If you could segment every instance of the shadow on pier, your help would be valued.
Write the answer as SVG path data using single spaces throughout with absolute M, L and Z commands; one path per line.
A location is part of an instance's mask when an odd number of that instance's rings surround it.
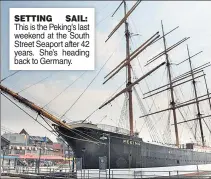
M 43 173 L 39 174 L 31 173 L 32 174 L 28 173 L 27 174 L 21 173 L 7 173 L 1 174 L 1 178 L 5 177 L 3 178 L 7 179 L 5 178 L 10 178 L 10 177 L 14 179 L 16 178 L 31 179 L 76 179 L 77 177 L 76 173 L 72 173 L 72 172 L 70 173 L 59 172 L 55 173 Z

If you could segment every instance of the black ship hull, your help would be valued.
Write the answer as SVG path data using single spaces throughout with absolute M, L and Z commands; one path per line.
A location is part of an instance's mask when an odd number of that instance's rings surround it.
M 108 140 L 100 140 L 103 134 L 110 134 L 110 164 L 111 168 L 142 168 L 159 167 L 174 166 L 189 165 L 206 164 L 211 163 L 211 153 L 201 152 L 195 151 L 188 149 L 184 149 L 162 146 L 154 144 L 143 142 L 141 138 L 137 137 L 132 138 L 128 135 L 125 135 L 87 127 L 78 127 L 71 130 L 68 130 L 62 127 L 57 127 L 57 130 L 60 134 L 68 143 L 72 149 L 74 154 L 74 158 L 82 158 L 83 164 L 83 169 L 99 169 L 99 158 L 104 156 L 108 157 L 108 146 L 109 148 Z

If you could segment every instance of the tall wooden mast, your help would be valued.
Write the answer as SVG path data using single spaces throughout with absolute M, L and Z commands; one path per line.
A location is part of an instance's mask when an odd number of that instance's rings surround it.
M 130 85 L 131 83 L 131 72 L 130 55 L 130 40 L 129 42 L 130 37 L 130 33 L 129 31 L 127 19 L 125 21 L 125 30 L 126 46 L 126 51 L 127 67 L 127 80 L 126 87 Z M 130 135 L 132 136 L 134 132 L 133 125 L 133 110 L 132 93 L 132 89 L 131 87 L 128 91 L 129 103 L 129 117 L 130 131 Z M 124 0 L 124 9 L 125 17 L 127 13 L 126 6 L 126 1 Z
M 130 130 L 130 134 L 132 137 L 134 133 L 133 124 L 133 112 L 132 91 L 132 87 L 130 87 L 132 83 L 131 76 L 131 61 L 148 46 L 156 39 L 158 38 L 158 33 L 157 33 L 151 38 L 143 44 L 131 54 L 130 53 L 130 34 L 128 26 L 128 22 L 127 19 L 129 16 L 135 9 L 139 4 L 141 2 L 140 0 L 136 1 L 136 2 L 128 12 L 127 13 L 126 2 L 127 1 L 123 0 L 116 10 L 115 11 L 112 16 L 115 14 L 122 4 L 124 5 L 124 15 L 123 19 L 119 22 L 113 30 L 108 36 L 107 40 L 105 41 L 106 43 L 117 30 L 123 23 L 125 25 L 125 29 L 126 47 L 126 59 L 119 64 L 121 65 L 119 65 L 107 75 L 104 77 L 108 79 L 102 84 L 104 84 L 110 79 L 124 67 L 126 67 L 126 88 L 128 89 L 127 94 L 128 92 L 129 104 L 129 120 Z
M 207 83 L 206 77 L 203 71 L 205 84 L 206 87 L 207 95 L 209 99 L 208 102 L 209 100 L 210 110 L 211 108 L 211 103 L 209 91 Z
M 178 130 L 177 123 L 176 112 L 175 103 L 173 90 L 172 79 L 170 65 L 170 63 L 168 55 L 166 46 L 166 42 L 165 38 L 164 29 L 162 21 L 161 22 L 163 36 L 164 50 L 164 51 L 166 59 L 167 72 L 168 74 L 169 82 L 171 97 L 171 105 L 173 113 L 173 117 L 174 121 L 176 141 L 176 146 L 180 147 L 179 146 L 179 141 Z
M 102 83 L 104 84 L 106 83 L 118 73 L 125 67 L 126 67 L 126 88 L 121 91 L 118 93 L 113 97 L 99 107 L 99 109 L 103 108 L 105 106 L 122 94 L 125 93 L 129 94 L 128 95 L 129 105 L 129 118 L 130 132 L 130 136 L 134 136 L 133 111 L 133 106 L 132 91 L 132 87 L 145 78 L 162 66 L 165 64 L 164 62 L 154 68 L 140 78 L 134 82 L 132 82 L 132 76 L 131 74 L 132 70 L 131 65 L 131 61 L 134 59 L 142 52 L 151 45 L 160 39 L 161 39 L 159 33 L 160 32 L 157 32 L 142 44 L 135 50 L 131 53 L 130 52 L 130 34 L 128 26 L 128 22 L 127 20 L 129 16 L 141 2 L 140 0 L 136 1 L 136 3 L 132 6 L 130 10 L 126 11 L 126 2 L 127 1 L 123 0 L 116 10 L 115 11 L 112 16 L 115 14 L 122 4 L 124 5 L 124 16 L 121 21 L 117 24 L 113 30 L 108 36 L 108 37 L 105 42 L 107 42 L 119 28 L 120 26 L 124 24 L 125 26 L 126 49 L 126 59 L 125 59 L 103 78 L 107 79 Z M 169 50 L 173 49 L 177 44 L 175 44 L 175 46 L 170 49 L 167 50 Z M 182 42 L 178 42 L 179 45 Z
M 202 122 L 201 119 L 201 115 L 199 105 L 198 97 L 196 87 L 196 82 L 195 82 L 193 70 L 191 61 L 189 51 L 188 44 L 187 46 L 188 58 L 191 72 L 193 85 L 195 97 L 197 109 L 197 117 L 199 121 L 201 135 L 202 143 L 203 147 L 205 144 L 203 130 Z

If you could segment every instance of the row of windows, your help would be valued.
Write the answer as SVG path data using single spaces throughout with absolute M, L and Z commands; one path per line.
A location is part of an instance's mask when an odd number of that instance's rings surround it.
M 211 153 L 196 152 L 190 151 L 178 151 L 173 153 L 172 151 L 166 150 L 157 151 L 153 149 L 154 150 L 146 150 L 142 148 L 137 149 L 139 150 L 135 150 L 138 153 L 147 154 L 145 155 L 149 155 L 153 156 L 152 155 L 156 156 L 157 155 L 168 156 L 175 157 L 173 156 L 178 156 L 182 158 L 187 157 L 198 157 L 200 158 L 205 157 L 211 159 Z M 129 149 L 129 147 L 125 145 L 124 147 L 124 151 L 127 152 Z M 134 153 L 134 149 L 133 152 Z M 155 151 L 157 152 L 154 152 Z
M 156 157 L 152 157 L 146 156 L 146 159 L 163 160 L 174 161 L 175 161 L 175 163 L 183 162 L 194 163 L 192 162 L 197 163 L 211 163 L 211 161 L 203 161 L 197 160 L 199 161 L 195 160 L 181 160 L 169 159 Z M 142 160 L 143 162 L 143 159 Z

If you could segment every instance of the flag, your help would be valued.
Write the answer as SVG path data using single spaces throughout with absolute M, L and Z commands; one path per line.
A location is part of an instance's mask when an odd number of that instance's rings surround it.
M 42 138 L 43 143 L 44 142 L 47 142 L 47 137 L 46 136 Z
M 25 146 L 27 146 L 27 137 L 26 133 L 24 137 L 25 139 Z

